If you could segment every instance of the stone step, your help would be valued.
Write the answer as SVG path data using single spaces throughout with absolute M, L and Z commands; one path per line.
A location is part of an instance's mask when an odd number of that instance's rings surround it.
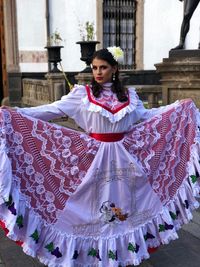
M 194 236 L 200 239 L 200 208 L 195 211 L 193 211 L 193 218 L 191 222 L 183 226 L 183 230 L 184 230 L 188 232 Z

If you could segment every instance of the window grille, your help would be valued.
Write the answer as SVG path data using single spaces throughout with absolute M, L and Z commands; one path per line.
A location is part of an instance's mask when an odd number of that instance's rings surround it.
M 122 69 L 129 70 L 134 69 L 135 63 L 135 20 L 136 0 L 104 0 L 103 3 L 103 47 L 115 46 L 119 46 L 123 49 L 124 53 L 124 64 L 122 65 Z

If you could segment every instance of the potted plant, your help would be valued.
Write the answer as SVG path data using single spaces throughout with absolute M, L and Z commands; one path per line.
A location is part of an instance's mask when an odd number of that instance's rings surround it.
M 91 66 L 90 68 L 91 60 L 92 56 L 95 51 L 96 47 L 97 44 L 101 42 L 97 41 L 94 40 L 95 36 L 94 27 L 94 25 L 95 24 L 88 21 L 83 25 L 79 25 L 80 27 L 80 33 L 82 40 L 75 43 L 80 45 L 81 54 L 81 58 L 80 59 L 86 63 L 86 68 L 81 72 L 91 72 Z
M 53 63 L 53 68 L 48 71 L 52 72 L 59 72 L 61 71 L 57 68 L 57 64 L 62 61 L 61 56 L 61 48 L 65 47 L 61 45 L 61 44 L 63 40 L 60 35 L 60 34 L 57 30 L 51 34 L 47 42 L 47 46 L 45 48 L 47 49 L 48 55 L 48 61 L 51 67 L 51 63 Z

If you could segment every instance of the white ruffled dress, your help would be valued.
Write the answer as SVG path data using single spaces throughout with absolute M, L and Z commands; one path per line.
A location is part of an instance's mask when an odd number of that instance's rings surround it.
M 183 100 L 164 107 L 149 110 L 144 108 L 134 89 L 128 90 L 129 100 L 125 103 L 118 102 L 115 94 L 110 91 L 111 84 L 106 84 L 99 98 L 94 97 L 89 87 L 77 85 L 70 93 L 54 103 L 37 107 L 25 108 L 14 110 L 6 108 L 1 109 L 0 124 L 0 214 L 1 226 L 6 229 L 8 237 L 21 243 L 25 253 L 37 258 L 43 263 L 51 267 L 124 267 L 128 265 L 139 265 L 143 259 L 149 258 L 149 248 L 157 247 L 177 238 L 177 231 L 183 223 L 187 223 L 192 217 L 191 211 L 198 207 L 199 183 L 200 166 L 199 162 L 200 146 L 199 128 L 200 122 L 199 112 L 191 100 Z M 65 115 L 71 117 L 86 133 L 79 132 L 56 125 L 47 121 Z M 90 137 L 91 132 L 98 135 L 107 134 L 109 141 L 101 141 Z M 123 134 L 123 139 L 114 142 L 110 140 L 117 133 Z

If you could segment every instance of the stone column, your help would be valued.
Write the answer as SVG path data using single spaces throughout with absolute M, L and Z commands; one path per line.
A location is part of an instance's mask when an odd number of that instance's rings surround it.
M 198 107 L 200 107 L 200 50 L 170 50 L 168 58 L 164 58 L 162 63 L 155 64 L 157 71 L 161 75 L 162 95 L 163 104 L 165 105 L 173 102 L 179 99 L 192 98 Z

